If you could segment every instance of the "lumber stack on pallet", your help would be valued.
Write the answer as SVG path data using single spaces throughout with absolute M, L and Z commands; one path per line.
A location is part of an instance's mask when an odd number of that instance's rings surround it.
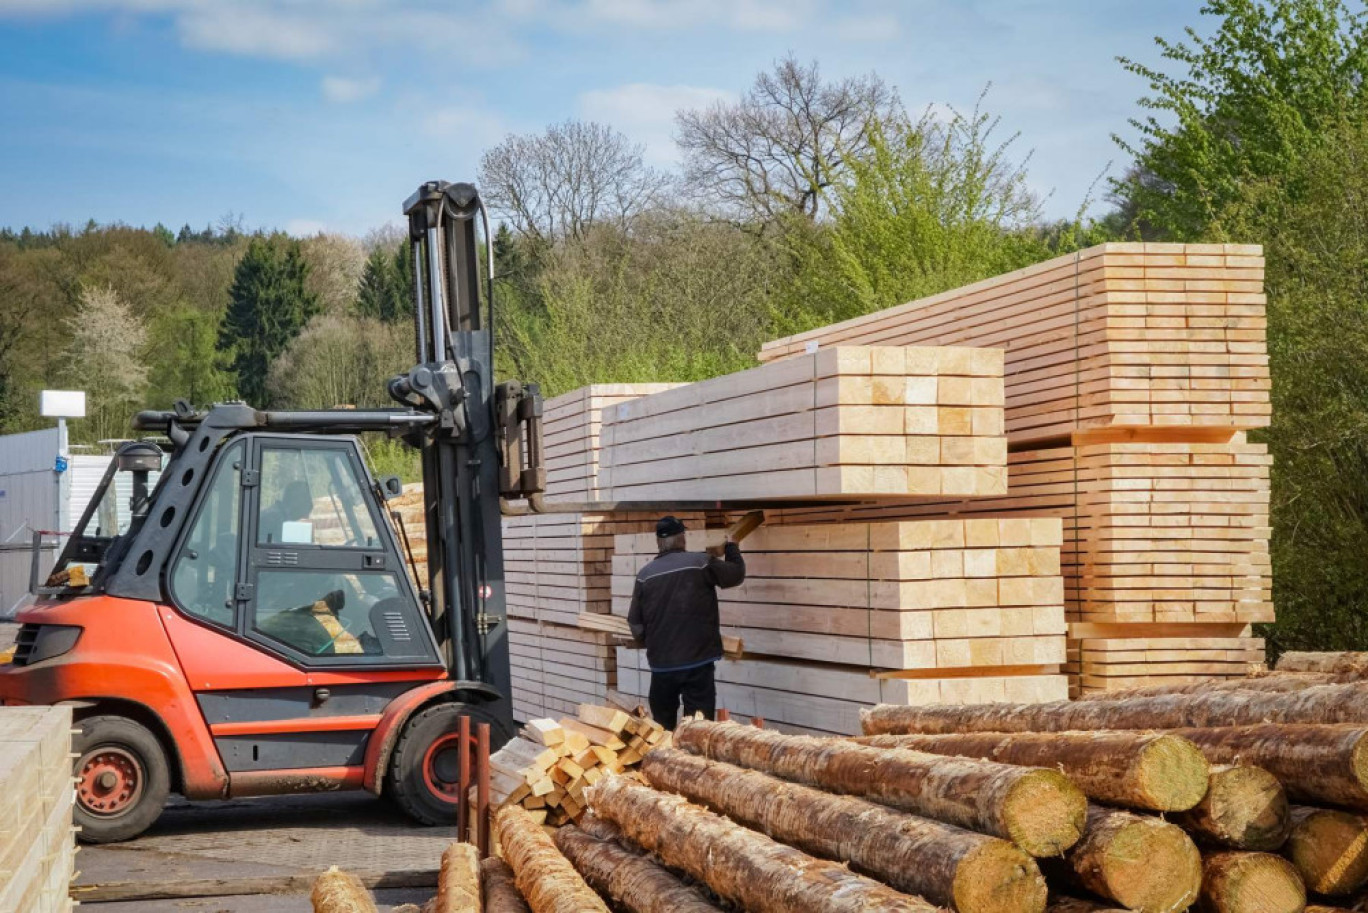
M 850 734 L 857 729 L 859 707 L 875 699 L 919 703 L 974 696 L 984 699 L 1049 700 L 1064 696 L 1064 615 L 1058 563 L 1060 523 L 1050 518 L 1005 520 L 958 519 L 761 527 L 743 543 L 748 576 L 741 586 L 718 593 L 723 630 L 743 641 L 747 659 L 718 666 L 719 699 L 731 711 L 809 730 Z M 656 554 L 653 534 L 617 536 L 613 565 L 613 612 L 626 616 L 637 571 Z M 649 679 L 640 650 L 618 648 L 619 691 L 644 696 Z M 691 531 L 689 548 L 696 550 L 720 543 L 722 531 Z
M 1076 678 L 1083 694 L 1175 684 L 1179 685 L 1214 680 L 1238 680 L 1252 669 L 1262 668 L 1265 656 L 1262 638 L 1251 637 L 1223 637 L 1209 638 L 1186 636 L 1182 637 L 1147 638 L 1139 637 L 1095 638 L 1087 637 L 1070 642 L 1065 670 Z
M 993 349 L 865 347 L 833 348 L 624 402 L 604 411 L 599 460 L 599 495 L 614 502 L 718 500 L 858 499 L 872 497 L 976 496 L 1005 493 L 1006 442 L 1002 432 L 1002 353 Z
M 490 757 L 492 807 L 520 805 L 540 824 L 553 828 L 579 820 L 584 810 L 584 790 L 608 775 L 630 775 L 650 751 L 670 745 L 670 734 L 641 711 L 629 713 L 618 708 L 582 703 L 573 717 L 530 719 L 519 734 Z
M 1065 523 L 1063 560 L 1073 644 L 1084 639 L 1169 638 L 1177 643 L 1187 638 L 1249 638 L 1248 623 L 1272 620 L 1268 517 L 1269 463 L 1266 448 L 1245 442 L 1242 431 L 1263 426 L 1270 417 L 1261 251 L 1256 246 L 1107 244 L 971 286 L 765 345 L 760 358 L 783 361 L 816 344 L 987 345 L 1006 350 L 1006 426 L 1010 447 L 1008 496 L 942 506 L 964 514 L 1061 516 Z M 1152 673 L 1122 674 L 1096 656 L 1070 669 L 1076 692 L 1133 684 L 1135 678 L 1170 681 L 1174 669 L 1157 664 Z M 931 505 L 884 505 L 837 515 L 806 511 L 804 520 L 913 516 Z M 1243 652 L 1255 654 L 1263 645 L 1251 637 Z
M 1295 673 L 1285 673 L 1284 690 L 1240 690 L 1232 683 L 1204 691 L 1183 687 L 1160 693 L 1046 705 L 1000 705 L 977 707 L 875 707 L 864 715 L 865 743 L 927 752 L 1056 763 L 1092 798 L 1127 805 L 1123 798 L 1093 791 L 1120 783 L 1117 773 L 1098 766 L 1103 757 L 1081 752 L 1078 747 L 1098 748 L 1112 767 L 1125 758 L 1124 742 L 1150 743 L 1157 738 L 1179 738 L 1198 748 L 1211 766 L 1206 794 L 1198 804 L 1167 819 L 1188 831 L 1203 849 L 1203 910 L 1301 910 L 1309 897 L 1315 909 L 1360 909 L 1368 900 L 1368 685 L 1365 681 L 1321 685 L 1316 677 L 1298 684 Z M 676 744 L 687 745 L 692 737 L 681 731 Z M 1095 788 L 1087 777 L 1106 774 Z
M 0 708 L 0 909 L 33 913 L 56 913 L 73 909 L 68 889 L 75 875 L 74 864 L 75 847 L 72 814 L 74 796 L 71 753 L 72 710 L 68 707 Z
M 941 294 L 765 344 L 759 356 L 765 362 L 804 354 L 809 344 L 835 345 L 980 346 L 1006 350 L 1006 431 L 1014 443 L 1038 440 L 1087 428 L 1216 427 L 1249 429 L 1265 426 L 1271 413 L 1265 331 L 1264 261 L 1259 245 L 1105 244 Z

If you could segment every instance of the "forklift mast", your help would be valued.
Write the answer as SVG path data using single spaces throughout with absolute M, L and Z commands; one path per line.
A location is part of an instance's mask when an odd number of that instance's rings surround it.
M 487 682 L 504 695 L 504 712 L 511 724 L 509 664 L 501 519 L 512 500 L 528 501 L 530 510 L 539 510 L 546 477 L 541 464 L 541 400 L 537 386 L 511 381 L 495 385 L 492 242 L 485 210 L 474 185 L 433 181 L 424 184 L 405 203 L 412 253 L 417 364 L 406 374 L 390 381 L 390 395 L 401 404 L 436 417 L 434 422 L 411 429 L 410 440 L 421 452 L 429 584 L 423 599 L 452 679 Z M 485 236 L 486 307 L 482 311 L 476 218 L 480 218 Z

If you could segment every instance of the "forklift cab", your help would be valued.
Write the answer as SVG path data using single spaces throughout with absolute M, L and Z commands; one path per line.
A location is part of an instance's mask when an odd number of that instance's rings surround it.
M 165 596 L 185 618 L 231 635 L 293 663 L 309 666 L 396 666 L 441 664 L 436 645 L 384 514 L 378 487 L 371 483 L 355 438 L 245 433 L 224 441 L 207 468 L 207 481 L 179 524 L 174 510 L 152 519 L 166 530 L 179 527 L 164 562 Z M 40 596 L 75 596 L 108 580 L 127 551 L 121 541 L 136 523 L 146 523 L 151 484 L 158 483 L 162 454 L 155 445 L 139 442 L 121 447 Z

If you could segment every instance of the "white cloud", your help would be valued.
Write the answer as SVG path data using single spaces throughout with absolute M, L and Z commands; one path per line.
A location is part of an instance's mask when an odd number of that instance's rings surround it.
M 285 231 L 292 236 L 300 238 L 312 237 L 319 234 L 326 233 L 328 229 L 324 222 L 312 219 L 301 219 L 297 218 L 288 220 L 285 225 Z
M 697 86 L 632 83 L 609 89 L 593 90 L 583 93 L 579 99 L 579 110 L 585 118 L 611 125 L 645 146 L 645 159 L 652 165 L 667 166 L 677 162 L 677 152 L 673 138 L 675 114 L 680 110 L 706 107 L 716 102 L 735 99 L 735 94 L 724 90 Z
M 325 98 L 330 101 L 340 103 L 349 103 L 369 98 L 377 93 L 382 82 L 378 77 L 358 79 L 336 76 L 325 76 L 321 82 L 321 89 Z
M 583 31 L 588 26 L 606 24 L 656 30 L 690 30 L 705 26 L 720 26 L 743 31 L 791 31 L 811 21 L 821 0 L 582 0 L 576 3 L 555 2 L 551 0 L 496 0 L 499 13 L 526 22 L 531 21 L 565 31 Z

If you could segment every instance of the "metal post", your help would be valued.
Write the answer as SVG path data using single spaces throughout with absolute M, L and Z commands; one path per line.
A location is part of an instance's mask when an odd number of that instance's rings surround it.
M 469 796 L 471 781 L 471 762 L 473 755 L 471 740 L 470 717 L 464 714 L 459 717 L 458 732 L 460 751 L 460 762 L 458 782 L 459 797 L 457 835 L 458 842 L 466 842 L 469 838 Z
M 489 854 L 490 842 L 490 747 L 491 728 L 489 723 L 480 722 L 477 728 L 477 803 L 476 811 L 477 823 L 477 846 L 480 859 L 486 858 Z

